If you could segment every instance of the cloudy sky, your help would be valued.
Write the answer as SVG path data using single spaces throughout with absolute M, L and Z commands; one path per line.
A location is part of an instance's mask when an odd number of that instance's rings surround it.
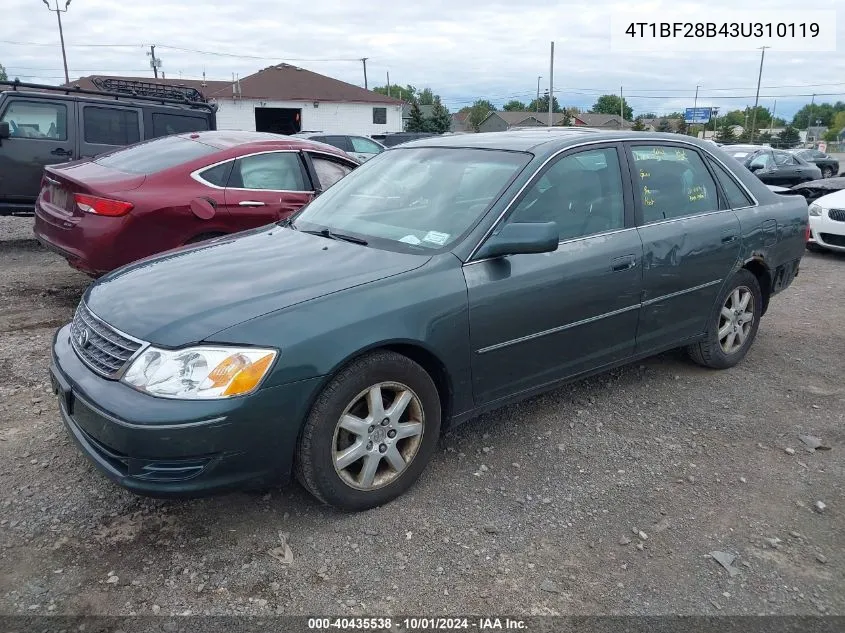
M 482 96 L 500 105 L 512 97 L 529 102 L 537 91 L 537 77 L 542 74 L 541 91 L 548 87 L 550 41 L 555 40 L 555 94 L 562 104 L 589 107 L 600 93 L 624 91 L 635 111 L 665 113 L 691 106 L 696 84 L 701 86 L 697 105 L 733 109 L 753 105 L 760 52 L 648 53 L 611 52 L 611 14 L 634 5 L 607 1 L 571 2 L 548 0 L 410 0 L 310 0 L 241 0 L 236 4 L 189 0 L 146 0 L 136 3 L 117 0 L 73 0 L 63 20 L 71 78 L 95 73 L 152 76 L 146 51 L 155 43 L 167 77 L 230 79 L 235 72 L 242 77 L 271 64 L 286 61 L 363 86 L 362 56 L 366 58 L 370 86 L 384 84 L 387 71 L 392 82 L 433 88 L 453 111 Z M 757 19 L 771 19 L 771 11 L 799 9 L 811 17 L 814 10 L 840 9 L 836 29 L 838 52 L 810 53 L 767 50 L 760 103 L 770 108 L 777 97 L 777 114 L 789 117 L 816 92 L 818 101 L 845 100 L 845 1 L 816 0 L 808 10 L 791 0 L 767 0 Z M 0 22 L 0 60 L 11 77 L 47 83 L 62 83 L 63 75 L 56 18 L 40 0 L 3 0 L 3 16 Z M 676 0 L 635 4 L 644 21 L 659 19 L 666 10 L 683 11 L 689 20 L 708 20 L 717 12 L 739 6 L 735 0 L 712 0 L 687 3 Z

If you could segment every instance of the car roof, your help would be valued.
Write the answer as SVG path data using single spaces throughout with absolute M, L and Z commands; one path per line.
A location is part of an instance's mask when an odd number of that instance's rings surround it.
M 348 158 L 346 153 L 332 146 L 302 138 L 270 133 L 230 130 L 215 130 L 184 133 L 178 136 L 214 147 L 220 150 L 226 150 L 245 147 L 259 149 L 263 148 L 282 149 L 314 149 Z
M 666 141 L 684 142 L 702 147 L 712 151 L 713 146 L 693 137 L 669 133 L 598 130 L 594 128 L 574 127 L 561 127 L 543 128 L 539 127 L 507 131 L 447 136 L 437 136 L 408 142 L 389 150 L 426 147 L 472 148 L 530 152 L 539 155 L 547 153 L 551 154 L 567 147 L 581 144 L 586 140 L 598 142 L 605 141 L 629 141 L 634 140 L 647 142 Z

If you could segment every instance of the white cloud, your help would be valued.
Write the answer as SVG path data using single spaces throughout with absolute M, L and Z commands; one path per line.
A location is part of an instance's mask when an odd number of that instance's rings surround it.
M 216 6 L 197 0 L 149 0 L 135 4 L 98 0 L 75 0 L 63 18 L 71 76 L 99 73 L 150 75 L 146 50 L 154 43 L 167 75 L 189 78 L 230 79 L 234 72 L 243 77 L 267 65 L 286 61 L 360 85 L 364 84 L 361 57 L 368 57 L 369 86 L 383 84 L 388 71 L 393 82 L 433 87 L 454 110 L 481 96 L 502 104 L 511 95 L 528 102 L 535 94 L 538 74 L 543 76 L 541 90 L 548 87 L 550 40 L 556 41 L 555 93 L 563 104 L 589 106 L 602 91 L 618 93 L 620 84 L 636 111 L 666 112 L 692 106 L 695 85 L 700 85 L 699 104 L 731 109 L 753 104 L 759 61 L 757 53 L 652 54 L 612 53 L 610 49 L 610 14 L 631 5 L 606 2 L 563 3 L 552 0 L 449 2 L 445 0 L 369 0 L 355 3 L 338 0 L 313 0 L 307 4 L 290 0 L 249 0 Z M 5 0 L 0 30 L 0 61 L 11 75 L 30 81 L 60 83 L 63 75 L 55 16 L 36 0 Z M 771 50 L 766 53 L 763 86 L 802 86 L 834 83 L 845 79 L 845 58 L 840 54 L 787 53 Z M 712 0 L 705 3 L 650 2 L 639 5 L 645 19 L 659 19 L 661 10 L 687 8 L 695 19 L 737 4 L 726 0 Z M 801 88 L 763 88 L 761 103 L 770 107 L 775 94 L 843 93 L 839 96 L 818 96 L 817 101 L 845 100 L 844 84 Z M 810 97 L 778 97 L 778 111 L 790 115 Z M 258 60 L 175 50 L 167 46 L 255 56 Z M 795 9 L 793 0 L 768 0 L 767 9 Z M 839 0 L 820 0 L 813 9 L 836 9 Z M 841 15 L 838 29 L 839 41 L 845 41 L 845 17 Z M 7 41 L 48 43 L 48 46 L 12 45 Z M 91 44 L 125 44 L 121 47 L 84 47 Z

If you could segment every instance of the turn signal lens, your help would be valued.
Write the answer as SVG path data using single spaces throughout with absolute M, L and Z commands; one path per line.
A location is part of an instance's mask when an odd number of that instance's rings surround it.
M 254 389 L 262 379 L 274 357 L 273 353 L 267 355 L 253 363 L 249 364 L 237 373 L 223 393 L 226 396 L 233 396 L 248 393 Z
M 98 215 L 115 217 L 124 215 L 130 211 L 134 206 L 133 204 L 125 201 L 110 199 L 83 194 L 75 194 L 74 197 L 77 207 L 84 212 Z

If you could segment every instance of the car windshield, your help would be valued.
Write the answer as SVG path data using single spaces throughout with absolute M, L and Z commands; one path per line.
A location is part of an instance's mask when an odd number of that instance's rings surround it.
M 98 157 L 93 161 L 100 165 L 125 172 L 145 175 L 157 172 L 221 151 L 217 148 L 178 136 L 165 137 L 137 144 Z
M 511 180 L 533 157 L 523 152 L 458 148 L 409 148 L 395 150 L 381 154 L 367 162 L 319 196 L 294 219 L 294 227 L 303 230 L 321 230 L 354 235 L 368 241 L 381 240 L 413 250 L 433 250 L 448 247 L 478 221 Z

